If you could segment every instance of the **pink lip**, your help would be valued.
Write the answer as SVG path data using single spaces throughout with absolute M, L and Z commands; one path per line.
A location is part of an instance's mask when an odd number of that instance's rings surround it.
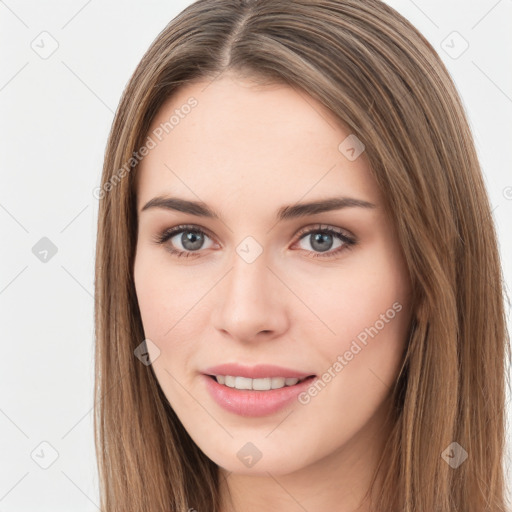
M 205 369 L 202 373 L 209 375 L 219 375 L 240 376 L 250 378 L 280 377 L 291 378 L 295 377 L 300 379 L 301 378 L 313 375 L 313 373 L 307 373 L 287 368 L 271 365 L 262 364 L 251 367 L 244 366 L 234 363 L 226 363 Z
M 275 413 L 296 400 L 298 394 L 306 390 L 311 384 L 316 377 L 308 378 L 292 386 L 286 386 L 282 388 L 264 391 L 252 390 L 240 390 L 219 384 L 216 379 L 207 375 L 201 375 L 210 394 L 214 401 L 221 407 L 226 410 L 239 416 L 254 417 L 269 415 Z M 215 373 L 219 376 L 223 373 Z

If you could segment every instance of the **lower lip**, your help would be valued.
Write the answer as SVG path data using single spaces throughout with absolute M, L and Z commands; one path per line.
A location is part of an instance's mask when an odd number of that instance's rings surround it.
M 315 377 L 310 377 L 292 386 L 286 386 L 282 388 L 264 391 L 250 390 L 240 390 L 219 384 L 216 379 L 203 374 L 202 376 L 205 380 L 208 391 L 217 404 L 226 410 L 241 416 L 250 417 L 255 417 L 269 415 L 274 413 L 284 408 L 296 399 L 298 395 L 310 386 Z

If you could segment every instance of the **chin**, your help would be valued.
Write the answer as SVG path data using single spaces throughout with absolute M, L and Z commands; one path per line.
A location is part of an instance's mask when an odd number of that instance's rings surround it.
M 255 476 L 268 476 L 268 472 L 274 475 L 286 475 L 300 470 L 306 466 L 308 462 L 304 457 L 304 448 L 299 446 L 294 446 L 286 447 L 281 444 L 280 446 L 275 446 L 271 443 L 262 441 L 257 442 L 233 440 L 229 446 L 225 444 L 218 450 L 203 450 L 207 457 L 225 471 L 232 473 Z M 231 451 L 230 446 L 233 447 Z

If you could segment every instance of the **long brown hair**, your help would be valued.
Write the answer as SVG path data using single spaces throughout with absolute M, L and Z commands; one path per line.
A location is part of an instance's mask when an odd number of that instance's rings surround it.
M 96 351 L 95 437 L 100 483 L 101 509 L 106 512 L 219 511 L 219 475 L 217 466 L 203 454 L 186 432 L 160 388 L 152 370 L 133 354 L 145 338 L 132 277 L 137 235 L 135 176 L 151 121 L 163 102 L 180 87 L 197 79 L 214 79 L 228 69 L 255 79 L 285 83 L 319 100 L 364 143 L 372 172 L 387 201 L 387 207 L 396 226 L 412 282 L 414 317 L 402 369 L 392 392 L 393 427 L 378 469 L 385 475 L 377 509 L 389 512 L 501 512 L 506 510 L 504 477 L 506 364 L 510 351 L 504 308 L 503 279 L 491 211 L 471 133 L 457 91 L 443 63 L 427 40 L 399 13 L 377 0 L 199 0 L 180 13 L 157 37 L 137 67 L 124 92 L 113 123 L 106 150 L 101 186 L 94 194 L 100 199 L 96 260 L 95 301 Z M 467 451 L 467 459 L 455 468 L 446 461 Z

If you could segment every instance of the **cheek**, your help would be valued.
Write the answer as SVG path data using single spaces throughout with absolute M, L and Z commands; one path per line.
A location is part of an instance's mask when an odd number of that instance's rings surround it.
M 145 336 L 159 348 L 154 350 L 158 357 L 153 359 L 153 368 L 158 379 L 170 395 L 175 383 L 166 371 L 174 375 L 183 373 L 183 369 L 190 367 L 194 356 L 199 350 L 198 343 L 201 338 L 200 334 L 208 327 L 211 316 L 205 294 L 213 284 L 207 283 L 200 284 L 194 276 L 194 266 L 178 269 L 146 250 L 142 249 L 137 255 L 134 267 L 134 279 L 138 303 Z
M 164 292 L 165 287 L 162 279 L 158 279 L 158 273 L 154 272 L 148 273 L 139 271 L 138 279 L 135 279 L 136 293 L 145 335 L 151 339 L 161 338 L 165 332 L 171 327 L 170 320 L 166 314 L 173 306 L 172 301 L 169 296 L 165 297 Z
M 387 267 L 387 272 L 364 273 L 348 272 L 340 277 L 328 297 L 316 294 L 316 306 L 323 311 L 322 319 L 335 334 L 323 329 L 326 334 L 314 336 L 312 327 L 308 338 L 317 340 L 313 352 L 319 362 L 318 382 L 312 385 L 300 398 L 300 403 L 305 405 L 310 418 L 318 418 L 323 425 L 325 438 L 336 439 L 356 431 L 369 422 L 392 389 L 402 363 L 409 325 L 408 291 L 391 267 Z M 329 411 L 329 423 L 324 422 L 325 411 Z
M 143 249 L 137 252 L 134 268 L 134 280 L 137 298 L 146 337 L 163 340 L 162 339 L 170 335 L 176 329 L 180 322 L 180 318 L 184 319 L 192 301 L 198 294 L 199 290 L 194 291 L 194 285 L 184 277 L 182 273 L 174 271 L 170 265 L 166 265 L 148 251 Z
M 379 380 L 386 383 L 393 382 L 401 361 L 406 341 L 410 318 L 409 308 L 410 290 L 404 262 L 397 258 L 395 253 L 383 243 L 377 250 L 365 252 L 346 260 L 335 272 L 325 273 L 325 277 L 308 284 L 308 288 L 302 288 L 299 293 L 308 298 L 308 304 L 318 319 L 310 323 L 308 338 L 319 340 L 314 349 L 320 355 L 324 368 L 337 376 L 344 374 L 336 380 L 344 382 L 339 389 L 383 387 Z M 293 321 L 305 327 L 304 319 L 297 315 Z
M 315 315 L 324 325 L 322 329 L 329 339 L 329 330 L 334 344 L 336 339 L 341 340 L 351 339 L 378 323 L 377 327 L 382 327 L 382 321 L 386 322 L 386 328 L 381 330 L 390 331 L 389 326 L 400 322 L 400 317 L 406 317 L 405 311 L 409 300 L 409 288 L 407 279 L 399 260 L 387 253 L 383 248 L 372 253 L 368 252 L 357 254 L 341 263 L 338 269 L 328 271 L 323 270 L 310 279 L 303 280 L 297 294 L 303 298 Z M 298 324 L 305 315 L 299 315 L 294 319 Z M 403 313 L 398 314 L 397 309 L 403 309 Z M 382 314 L 385 318 L 381 321 Z

